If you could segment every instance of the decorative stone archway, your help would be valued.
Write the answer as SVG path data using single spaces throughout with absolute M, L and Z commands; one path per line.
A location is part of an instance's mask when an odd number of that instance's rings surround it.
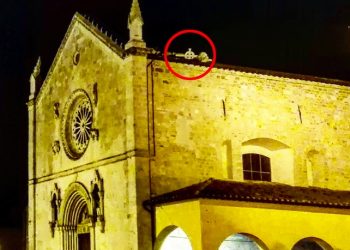
M 91 199 L 87 190 L 80 182 L 75 182 L 70 184 L 67 190 L 62 204 L 60 208 L 60 214 L 58 223 L 58 227 L 61 231 L 62 249 L 65 250 L 86 250 L 95 249 L 94 246 L 95 239 L 94 238 L 94 230 L 95 224 L 93 218 L 93 210 L 91 204 Z

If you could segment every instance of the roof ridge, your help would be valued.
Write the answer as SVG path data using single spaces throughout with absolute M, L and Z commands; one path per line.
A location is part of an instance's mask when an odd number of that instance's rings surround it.
M 229 180 L 223 180 L 211 178 L 208 180 L 166 193 L 154 197 L 144 203 L 151 206 L 173 202 L 178 202 L 201 198 L 206 199 L 227 200 L 279 204 L 303 206 L 309 206 L 350 209 L 350 190 L 334 190 L 323 188 L 315 188 L 295 186 L 279 183 L 272 183 L 258 182 L 241 182 Z
M 77 17 L 81 18 L 81 21 L 83 21 L 87 24 L 95 28 L 100 34 L 106 38 L 108 38 L 116 45 L 123 49 L 123 42 L 118 45 L 117 41 L 119 40 L 117 38 L 113 39 L 113 36 L 112 31 L 110 31 L 106 29 L 100 24 L 92 18 L 87 15 L 83 14 L 81 14 L 78 12 L 76 12 L 74 16 L 77 15 Z M 109 32 L 109 36 L 108 34 Z
M 200 195 L 200 193 L 204 190 L 211 184 L 212 184 L 215 179 L 214 178 L 211 178 L 207 179 L 207 180 L 197 184 L 198 186 L 199 184 L 199 186 L 198 190 L 195 191 L 195 195 Z
M 90 21 L 78 12 L 75 12 L 70 23 L 66 32 L 61 42 L 52 62 L 46 75 L 43 79 L 42 85 L 40 87 L 35 98 L 35 102 L 37 103 L 40 101 L 47 84 L 51 78 L 52 73 L 54 70 L 64 47 L 73 29 L 74 25 L 78 22 L 83 25 L 86 29 L 96 36 L 97 39 L 99 39 L 108 47 L 122 58 L 123 58 L 125 53 L 124 49 L 115 42 L 111 38 L 107 36 L 107 33 L 103 33 L 102 31 L 98 29 L 98 26 L 93 25 Z
M 350 81 L 348 80 L 324 77 L 310 74 L 300 73 L 292 73 L 278 70 L 270 69 L 265 69 L 257 68 L 250 66 L 242 66 L 229 64 L 225 63 L 221 63 L 217 62 L 214 66 L 213 69 L 228 71 L 233 72 L 237 72 L 245 74 L 257 75 L 266 77 L 270 77 L 280 79 L 280 78 L 295 81 L 314 82 L 326 85 L 335 85 L 348 88 L 350 87 Z M 201 62 L 197 60 L 180 58 L 175 58 L 170 56 L 168 59 L 171 62 L 202 67 L 208 67 L 210 63 L 206 62 Z M 164 55 L 154 54 L 150 54 L 148 57 L 154 60 L 164 61 Z

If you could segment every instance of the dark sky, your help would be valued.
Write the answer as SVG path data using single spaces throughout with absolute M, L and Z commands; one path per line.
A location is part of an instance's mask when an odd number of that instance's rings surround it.
M 162 50 L 168 38 L 181 29 L 198 29 L 209 35 L 216 45 L 217 49 L 218 62 L 223 63 L 341 79 L 350 80 L 350 3 L 346 0 L 201 0 L 140 0 L 144 21 L 144 36 L 148 46 Z M 0 112 L 1 118 L 0 127 L 2 143 L 0 145 L 1 166 L 0 179 L 0 210 L 4 216 L 0 216 L 0 226 L 20 227 L 26 203 L 27 167 L 27 119 L 26 104 L 29 88 L 29 77 L 39 54 L 42 58 L 44 73 L 50 65 L 75 11 L 89 16 L 117 37 L 119 41 L 125 43 L 128 37 L 127 24 L 127 17 L 132 0 L 98 0 L 13 0 L 0 2 Z M 189 47 L 198 52 L 207 47 L 195 43 L 189 37 L 188 45 L 184 36 L 171 48 L 184 51 Z

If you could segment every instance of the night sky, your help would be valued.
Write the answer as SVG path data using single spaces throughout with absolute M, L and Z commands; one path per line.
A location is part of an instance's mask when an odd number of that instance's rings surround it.
M 198 29 L 209 35 L 216 45 L 218 62 L 230 64 L 326 77 L 346 80 L 350 80 L 350 2 L 345 0 L 241 0 L 140 0 L 144 21 L 144 39 L 149 47 L 162 50 L 168 38 L 176 32 L 183 29 Z M 1 117 L 0 127 L 2 143 L 0 145 L 1 166 L 0 179 L 0 227 L 22 227 L 26 203 L 27 167 L 27 118 L 26 103 L 29 91 L 29 77 L 39 55 L 43 58 L 43 78 L 49 67 L 72 18 L 73 14 L 77 11 L 92 18 L 106 29 L 124 45 L 128 39 L 127 18 L 132 0 L 98 0 L 31 0 L 13 0 L 0 2 L 0 111 Z M 208 48 L 204 44 L 190 38 L 183 37 L 174 44 L 172 49 L 185 52 L 189 46 L 197 53 Z

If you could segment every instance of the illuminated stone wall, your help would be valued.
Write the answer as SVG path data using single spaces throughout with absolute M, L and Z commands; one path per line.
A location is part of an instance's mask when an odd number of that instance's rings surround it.
M 112 42 L 80 16 L 72 24 L 58 53 L 52 68 L 35 100 L 29 103 L 29 218 L 28 227 L 29 249 L 52 249 L 63 244 L 59 230 L 55 229 L 54 237 L 51 236 L 49 222 L 51 218 L 51 195 L 56 183 L 64 201 L 68 187 L 73 183 L 80 183 L 90 192 L 90 183 L 94 180 L 97 169 L 104 182 L 105 232 L 101 232 L 98 224 L 92 230 L 94 244 L 102 249 L 112 249 L 117 245 L 122 249 L 151 249 L 151 216 L 142 206 L 142 202 L 150 198 L 150 194 L 158 194 L 177 189 L 212 177 L 242 181 L 242 153 L 259 153 L 271 157 L 272 181 L 301 186 L 310 185 L 335 189 L 347 189 L 350 176 L 349 156 L 350 126 L 348 120 L 350 114 L 349 99 L 350 88 L 337 85 L 220 69 L 216 68 L 206 77 L 196 81 L 184 81 L 173 76 L 165 67 L 164 62 L 147 59 L 145 53 L 137 53 L 121 58 Z M 98 138 L 91 139 L 85 153 L 80 159 L 72 160 L 67 156 L 63 147 L 62 119 L 66 114 L 66 104 L 73 92 L 78 89 L 84 89 L 91 100 L 93 113 L 93 128 L 98 130 Z M 197 75 L 204 71 L 205 67 L 173 63 L 174 70 L 185 75 Z M 74 64 L 78 52 L 80 61 Z M 200 228 L 196 226 L 192 229 L 199 233 Z M 196 243 L 199 250 L 201 241 Z
M 156 155 L 156 167 L 152 168 L 152 174 L 155 192 L 159 193 L 171 190 L 212 177 L 242 181 L 242 154 L 244 150 L 243 143 L 258 138 L 268 138 L 286 145 L 289 149 L 291 157 L 282 154 L 276 155 L 278 165 L 271 168 L 278 168 L 278 176 L 272 181 L 305 186 L 310 185 L 335 189 L 349 189 L 350 171 L 348 151 L 350 150 L 350 124 L 348 120 L 350 113 L 350 88 L 339 85 L 242 72 L 232 70 L 214 69 L 207 77 L 194 81 L 186 81 L 175 77 L 166 68 L 163 61 L 153 61 L 155 135 Z M 204 71 L 204 67 L 174 63 L 170 63 L 176 72 L 189 76 L 198 75 Z M 262 149 L 270 145 L 260 145 Z
M 137 217 L 141 201 L 136 206 L 136 162 L 135 137 L 133 129 L 127 131 L 126 127 L 133 127 L 134 121 L 134 108 L 131 67 L 137 67 L 138 60 L 131 57 L 123 59 L 111 48 L 104 43 L 105 37 L 92 26 L 86 27 L 87 23 L 83 18 L 78 16 L 73 22 L 59 50 L 52 68 L 34 103 L 29 103 L 29 113 L 30 125 L 34 120 L 34 125 L 28 129 L 31 136 L 36 131 L 35 141 L 30 135 L 29 144 L 29 196 L 28 249 L 61 249 L 64 242 L 60 228 L 56 227 L 52 238 L 49 222 L 52 218 L 51 203 L 51 193 L 54 189 L 56 184 L 60 191 L 61 199 L 63 204 L 68 187 L 73 183 L 80 183 L 90 192 L 90 183 L 95 179 L 95 169 L 98 171 L 104 183 L 104 211 L 105 227 L 103 233 L 98 223 L 91 231 L 91 241 L 92 249 L 114 249 L 116 245 L 122 249 L 137 249 L 138 240 Z M 62 131 L 62 120 L 67 111 L 65 106 L 73 92 L 79 88 L 85 91 L 91 100 L 93 109 L 93 128 L 98 130 L 98 138 L 89 140 L 88 146 L 82 157 L 76 160 L 70 159 L 65 152 L 62 142 L 65 135 Z M 79 62 L 75 65 L 74 59 L 76 52 L 80 54 Z M 59 149 L 53 147 L 56 140 L 59 144 Z M 97 93 L 93 87 L 97 82 Z M 59 107 L 55 110 L 55 103 L 59 103 Z M 32 163 L 34 158 L 35 165 L 34 171 Z M 147 199 L 139 195 L 140 199 Z M 141 78 L 146 78 L 144 73 Z
M 126 117 L 125 102 L 126 102 L 125 89 L 126 80 L 125 76 L 127 69 L 122 59 L 115 54 L 90 32 L 77 23 L 71 33 L 67 42 L 62 50 L 59 54 L 57 61 L 49 78 L 42 88 L 40 94 L 37 98 L 37 117 L 36 122 L 37 136 L 36 140 L 41 143 L 37 146 L 37 176 L 44 176 L 88 163 L 97 158 L 101 159 L 125 152 L 125 121 Z M 92 102 L 94 97 L 93 90 L 93 85 L 97 82 L 97 105 L 93 104 L 93 127 L 100 130 L 99 139 L 102 143 L 91 140 L 84 155 L 80 159 L 73 161 L 67 157 L 63 150 L 62 141 L 62 119 L 66 112 L 66 103 L 74 90 L 81 89 L 87 92 Z M 55 140 L 60 140 L 61 151 L 57 154 L 52 153 L 52 145 Z M 80 59 L 77 65 L 73 65 L 73 56 L 78 50 L 80 54 Z M 59 117 L 55 119 L 54 105 L 57 101 L 59 104 Z M 103 117 L 112 117 L 115 119 L 100 119 Z

